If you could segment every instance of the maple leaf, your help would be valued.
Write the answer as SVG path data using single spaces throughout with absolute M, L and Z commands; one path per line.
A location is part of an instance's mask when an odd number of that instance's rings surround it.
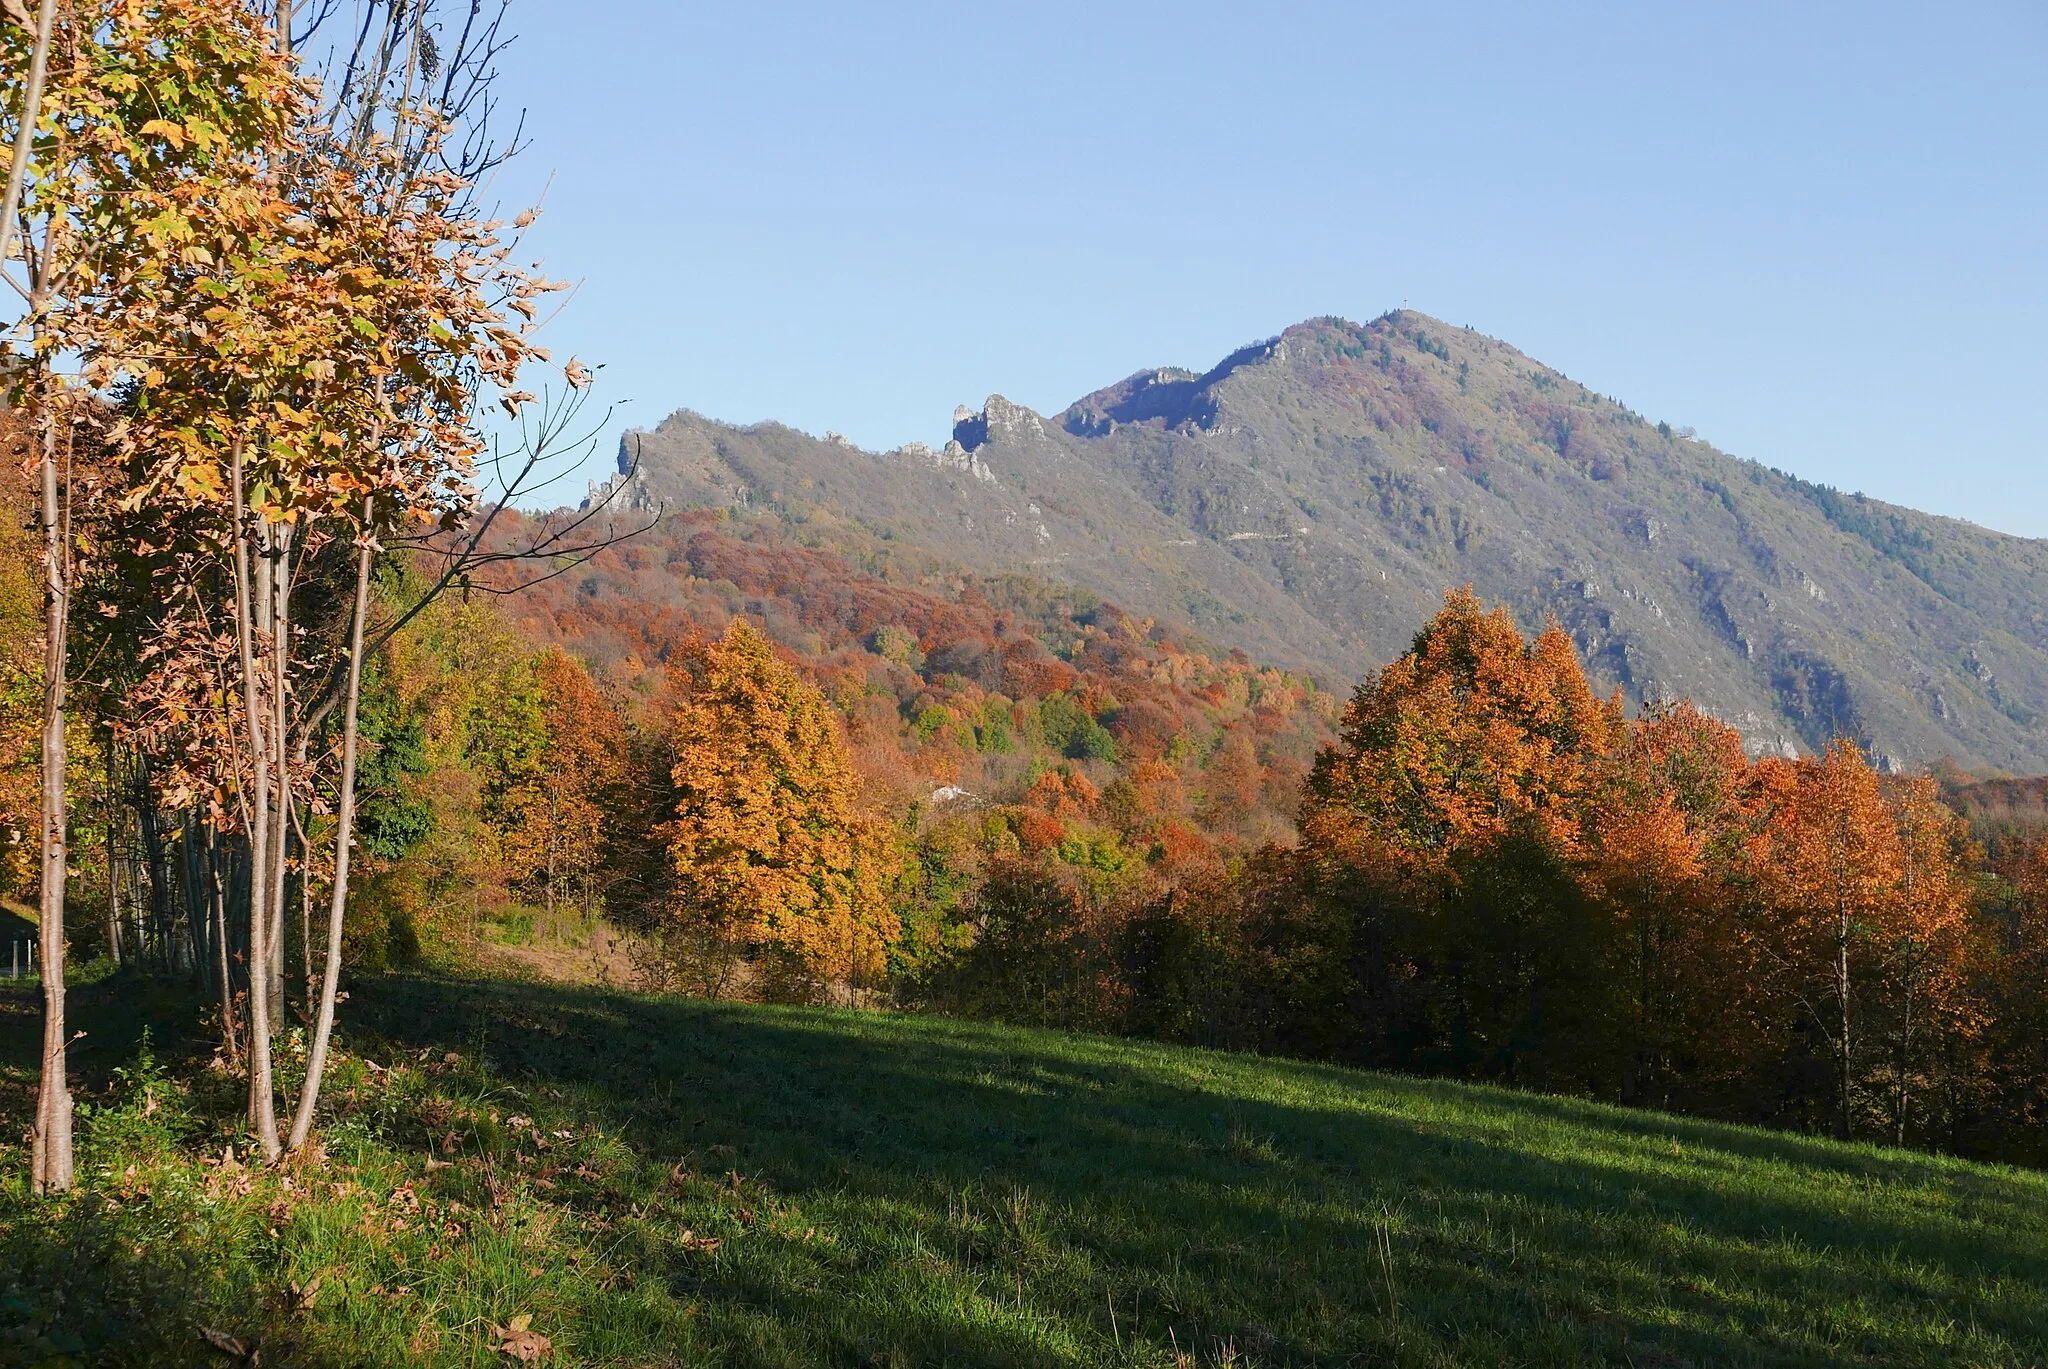
M 142 135 L 160 134 L 176 148 L 182 150 L 185 142 L 186 130 L 176 123 L 160 119 L 151 119 L 143 124 L 139 131 Z
M 495 1348 L 498 1352 L 523 1363 L 537 1362 L 550 1354 L 553 1349 L 549 1338 L 531 1329 L 531 1315 L 522 1313 L 512 1317 L 506 1325 L 492 1327 L 492 1331 L 499 1341 Z

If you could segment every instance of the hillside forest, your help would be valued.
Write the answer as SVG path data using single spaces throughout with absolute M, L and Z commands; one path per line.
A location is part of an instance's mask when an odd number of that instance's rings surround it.
M 547 356 L 532 329 L 555 285 L 514 259 L 528 217 L 491 218 L 476 198 L 498 155 L 450 72 L 488 72 L 491 43 L 440 52 L 406 6 L 385 6 L 360 81 L 321 85 L 300 66 L 291 15 L 210 0 L 74 1 L 3 22 L 9 71 L 35 71 L 33 172 L 10 177 L 0 264 L 28 271 L 0 427 L 9 475 L 0 525 L 0 880 L 12 927 L 0 964 L 39 973 L 46 1017 L 31 1166 L 40 1192 L 71 1186 L 64 982 L 82 964 L 189 984 L 209 1002 L 221 1067 L 247 1087 L 248 1151 L 270 1161 L 317 1147 L 323 1069 L 361 977 L 414 970 L 552 972 L 569 960 L 647 990 L 994 1019 L 1447 1076 L 1973 1156 L 2048 1163 L 2048 853 L 2024 784 L 1986 790 L 1957 773 L 1894 774 L 1848 738 L 1803 755 L 1751 754 L 1733 728 L 1680 699 L 1633 708 L 1592 688 L 1572 640 L 1451 584 L 1405 650 L 1342 693 L 1067 584 L 936 566 L 820 521 L 735 509 L 521 514 L 522 482 L 576 427 L 589 370 Z M 490 404 L 527 433 L 507 467 L 480 414 Z
M 1063 587 L 1013 578 L 879 576 L 803 543 L 786 522 L 687 512 L 520 596 L 447 603 L 381 661 L 372 703 L 380 757 L 365 814 L 377 875 L 351 931 L 366 963 L 476 953 L 475 890 L 516 939 L 535 918 L 602 920 L 639 948 L 630 977 L 695 993 L 895 1006 L 1490 1081 L 1896 1144 L 2038 1162 L 2048 936 L 2048 826 L 2000 781 L 1885 773 L 1849 742 L 1800 758 L 1748 755 L 1734 730 L 1681 701 L 1630 714 L 1592 691 L 1562 631 L 1526 636 L 1505 611 L 1454 589 L 1403 655 L 1341 697 Z
M 685 511 L 519 592 L 443 595 L 366 663 L 361 704 L 357 866 L 341 951 L 348 973 L 536 964 L 581 955 L 630 986 L 702 995 L 933 1011 L 1447 1075 L 1974 1155 L 2039 1162 L 2048 846 L 1999 783 L 1884 774 L 1847 742 L 1816 756 L 1751 758 L 1733 730 L 1682 702 L 1637 713 L 1593 692 L 1561 631 L 1525 637 L 1506 612 L 1454 590 L 1404 653 L 1345 699 L 1047 582 L 871 573 L 777 518 Z M 170 769 L 104 693 L 72 722 L 73 950 L 204 981 L 230 1052 L 249 1017 L 235 920 L 186 906 L 193 880 L 234 866 L 233 837 L 173 809 L 155 775 Z M 35 758 L 33 569 L 17 540 L 9 568 L 18 659 L 8 712 L 11 898 L 35 895 L 29 803 Z M 324 948 L 298 912 L 333 875 L 294 856 L 284 933 L 283 1031 L 302 1031 L 317 1007 Z M 371 589 L 373 620 L 418 599 L 427 557 L 389 564 Z

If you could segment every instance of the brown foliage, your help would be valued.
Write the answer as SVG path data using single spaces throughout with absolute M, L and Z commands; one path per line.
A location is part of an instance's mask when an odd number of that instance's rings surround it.
M 809 975 L 827 979 L 878 976 L 899 926 L 887 895 L 895 873 L 895 855 L 886 829 L 862 809 L 841 723 L 822 695 L 776 658 L 765 637 L 737 618 L 720 641 L 705 646 L 691 664 L 691 683 L 674 719 L 676 816 L 667 829 L 678 892 L 678 913 L 727 939 L 794 961 Z

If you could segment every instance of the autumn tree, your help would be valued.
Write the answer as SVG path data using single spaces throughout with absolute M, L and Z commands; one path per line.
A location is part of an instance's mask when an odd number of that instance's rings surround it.
M 627 741 L 622 721 L 580 660 L 552 646 L 531 663 L 538 695 L 541 743 L 524 772 L 497 797 L 495 805 L 502 815 L 508 863 L 523 886 L 536 890 L 551 920 L 560 901 L 575 889 L 586 908 L 592 881 L 599 876 L 606 857 L 608 813 L 622 806 L 617 789 L 626 774 Z
M 1760 819 L 1748 853 L 1753 879 L 1763 899 L 1754 933 L 1778 971 L 1783 994 L 1798 1005 L 1800 1016 L 1826 1041 L 1834 1073 L 1833 1128 L 1843 1138 L 1853 1135 L 1858 1107 L 1861 1012 L 1886 924 L 1891 921 L 1902 874 L 1900 843 L 1877 775 L 1853 743 L 1840 740 L 1813 762 L 1767 757 L 1754 768 L 1752 804 Z
M 296 87 L 256 17 L 239 5 L 173 0 L 118 4 L 81 0 L 59 5 L 45 1 L 32 32 L 11 14 L 0 26 L 10 86 L 26 71 L 26 89 L 9 89 L 3 108 L 14 116 L 5 223 L 0 229 L 0 269 L 6 269 L 9 241 L 19 241 L 27 282 L 9 280 L 27 305 L 16 326 L 15 394 L 38 422 L 45 587 L 42 869 L 41 885 L 46 1041 L 35 1145 L 36 1187 L 47 1192 L 70 1184 L 69 1100 L 63 1081 L 64 894 L 68 865 L 65 784 L 70 614 L 78 556 L 74 517 L 80 504 L 73 448 L 105 415 L 104 393 L 139 350 L 136 323 L 165 274 L 193 252 L 188 226 L 226 201 L 253 195 L 249 172 L 291 115 Z
M 1975 1150 L 2037 1165 L 2048 1160 L 2048 1140 L 2041 1123 L 2048 1118 L 2048 838 L 2004 841 L 1978 899 L 1968 951 L 1973 1001 L 1983 1015 L 1981 1035 L 1971 1058 L 1972 1115 L 1955 1118 L 1951 1135 L 1969 1138 Z
M 766 637 L 737 617 L 720 639 L 697 652 L 672 726 L 677 811 L 666 831 L 682 919 L 813 978 L 849 980 L 878 973 L 899 927 L 888 896 L 896 861 L 887 829 L 862 810 L 841 721 L 824 696 L 778 659 Z
M 1972 847 L 1961 819 L 1939 801 L 1937 781 L 1925 776 L 1892 780 L 1885 787 L 1885 798 L 1898 843 L 1898 882 L 1879 933 L 1879 954 L 1891 1039 L 1889 1052 L 1891 1128 L 1894 1144 L 1906 1145 L 1916 1099 L 1927 1080 L 1930 1045 L 1953 1033 L 1972 1034 L 1981 1026 L 1981 1009 L 1972 1002 L 1967 981 L 1971 956 L 1973 891 L 1967 870 Z
M 1568 638 L 1553 624 L 1530 643 L 1502 608 L 1488 612 L 1470 590 L 1453 592 L 1406 653 L 1361 684 L 1342 718 L 1339 742 L 1319 756 L 1306 788 L 1301 820 L 1304 857 L 1331 869 L 1323 885 L 1338 894 L 1367 884 L 1379 891 L 1362 911 L 1382 924 L 1366 938 L 1404 968 L 1373 968 L 1377 978 L 1421 976 L 1436 987 L 1424 1020 L 1398 1029 L 1412 1039 L 1410 1060 L 1515 1079 L 1589 1085 L 1599 1078 L 1614 1035 L 1602 1015 L 1613 984 L 1606 961 L 1611 949 L 1576 875 L 1585 804 L 1621 723 L 1620 703 L 1592 695 Z
M 974 936 L 970 946 L 938 975 L 932 989 L 938 1002 L 953 1011 L 987 1018 L 1081 1030 L 1116 1030 L 1130 995 L 1118 954 L 1116 919 L 1099 894 L 1052 860 L 1011 853 L 993 858 L 965 911 Z
M 1728 997 L 1719 985 L 1740 973 L 1727 914 L 1733 893 L 1726 878 L 1746 830 L 1743 795 L 1748 763 L 1739 734 L 1687 702 L 1657 704 L 1627 725 L 1603 763 L 1586 827 L 1582 869 L 1623 939 L 1630 1046 L 1621 1096 L 1640 1105 L 1668 1106 L 1687 1075 L 1696 1075 L 1709 1058 L 1727 1058 L 1736 1024 L 1720 1008 Z

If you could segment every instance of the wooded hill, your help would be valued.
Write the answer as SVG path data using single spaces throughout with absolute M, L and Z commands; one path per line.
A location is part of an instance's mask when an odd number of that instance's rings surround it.
M 635 503 L 771 512 L 818 540 L 908 568 L 1026 574 L 1080 586 L 1178 631 L 1193 630 L 1339 688 L 1401 652 L 1450 586 L 1469 583 L 1533 630 L 1555 614 L 1603 689 L 1620 687 L 1629 703 L 1683 695 L 1739 729 L 1752 749 L 1817 751 L 1840 734 L 1909 769 L 1946 758 L 2019 774 L 2048 769 L 2048 745 L 2035 723 L 2048 704 L 2048 630 L 2040 609 L 2048 562 L 2043 544 L 1841 493 L 1730 456 L 1626 408 L 1494 339 L 1404 310 L 1363 325 L 1319 318 L 1235 353 L 1208 371 L 1144 370 L 1047 418 L 992 395 L 980 411 L 959 410 L 951 444 L 874 453 L 770 423 L 737 428 L 685 411 L 621 442 Z

